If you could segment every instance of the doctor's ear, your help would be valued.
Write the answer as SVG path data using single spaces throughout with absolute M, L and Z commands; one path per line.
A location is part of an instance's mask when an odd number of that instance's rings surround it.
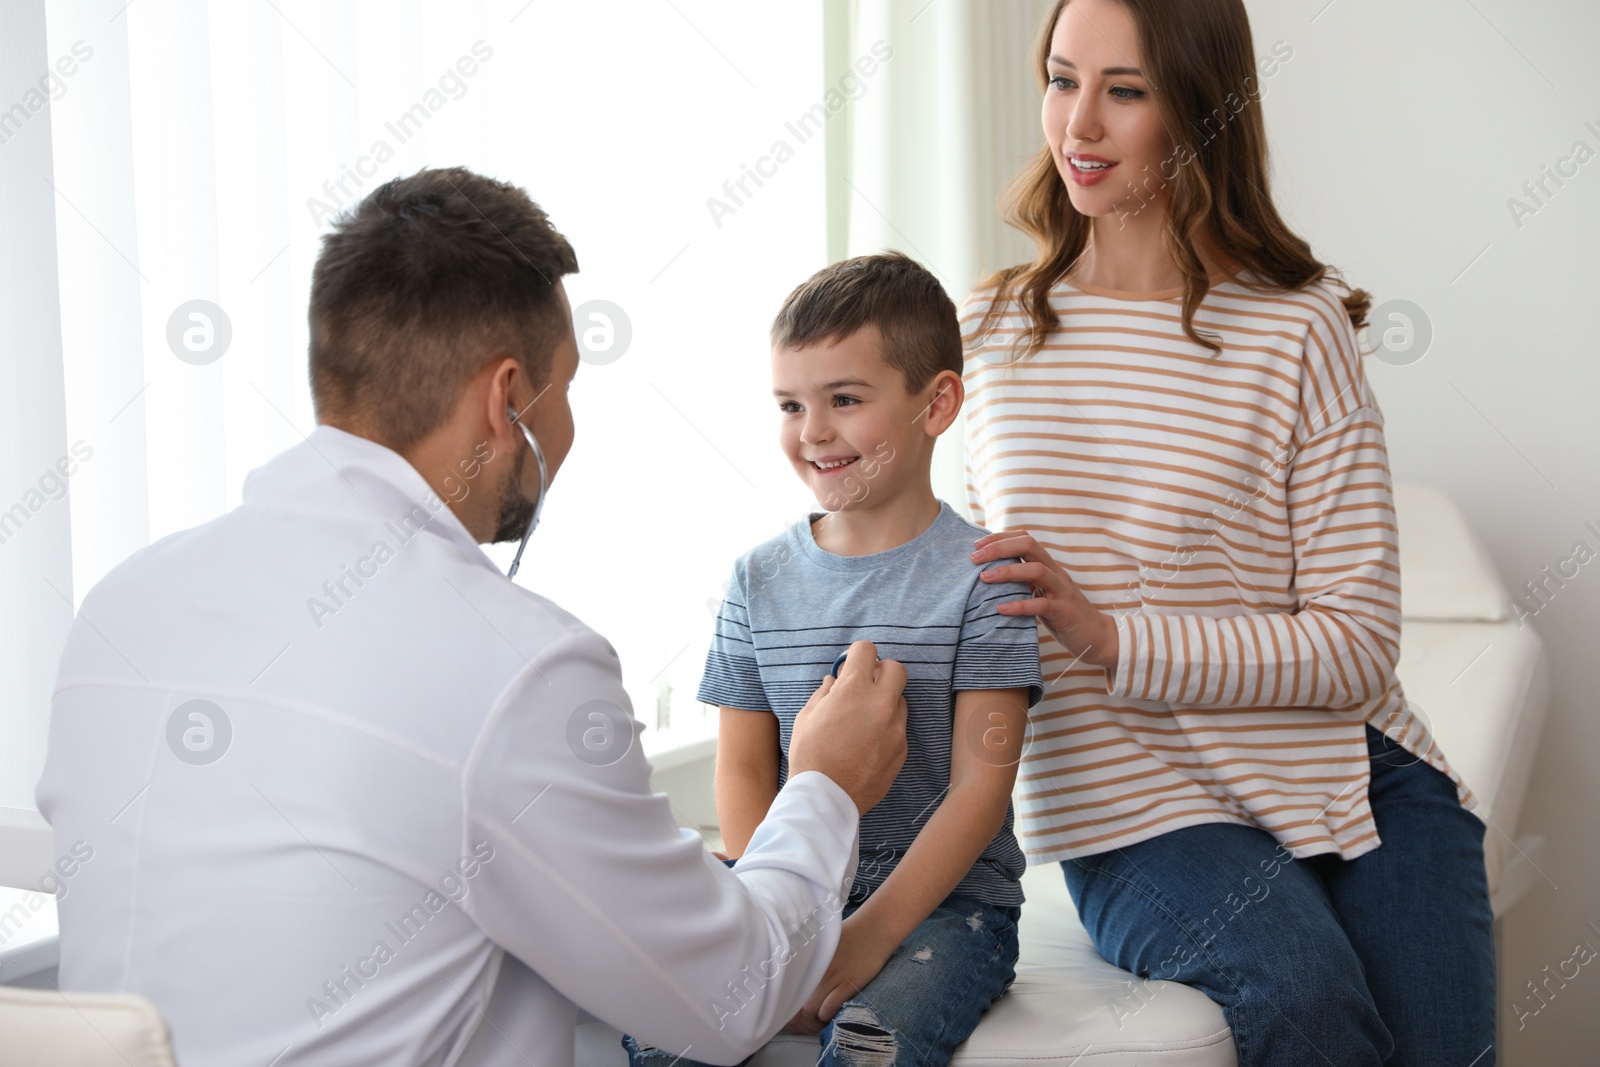
M 489 401 L 485 414 L 492 425 L 498 423 L 502 412 L 513 427 L 520 421 L 516 396 L 518 385 L 517 379 L 525 374 L 517 359 L 509 355 L 502 355 L 492 359 L 482 372 L 485 378 L 486 394 L 483 399 Z

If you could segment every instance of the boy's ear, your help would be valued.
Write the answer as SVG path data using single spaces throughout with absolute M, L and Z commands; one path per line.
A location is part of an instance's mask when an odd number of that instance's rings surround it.
M 954 423 L 964 401 L 964 384 L 960 375 L 947 369 L 939 372 L 931 382 L 925 395 L 929 398 L 924 425 L 927 435 L 938 437 Z

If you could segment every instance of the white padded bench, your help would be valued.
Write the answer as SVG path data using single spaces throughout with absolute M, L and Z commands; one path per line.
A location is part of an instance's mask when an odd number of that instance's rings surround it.
M 1517 821 L 1548 704 L 1548 668 L 1535 630 L 1517 625 L 1507 595 L 1485 552 L 1450 499 L 1434 488 L 1401 483 L 1394 486 L 1401 542 L 1403 636 L 1399 674 L 1408 699 L 1426 717 L 1448 759 L 1474 790 L 1490 825 L 1484 844 L 1495 913 L 1499 916 L 1538 875 L 1533 842 L 1515 842 Z M 1030 868 L 1022 880 L 1027 898 L 1019 928 L 1021 951 L 1017 981 L 955 1054 L 954 1063 L 1000 1067 L 1122 1067 L 1237 1067 L 1234 1044 L 1220 1009 L 1201 993 L 1176 983 L 1139 980 L 1101 958 L 1078 920 L 1058 864 Z M 596 1020 L 579 1027 L 576 1050 L 578 1067 L 618 1067 L 626 1062 L 617 1031 Z M 817 1038 L 781 1034 L 756 1054 L 751 1067 L 808 1067 L 816 1060 Z M 709 794 L 677 796 L 697 781 L 709 790 L 712 766 L 707 758 L 699 767 L 676 766 L 656 779 L 684 811 L 707 811 Z
M 957 1049 L 954 1064 L 1104 1067 L 1171 1065 L 1178 1067 L 1236 1067 L 1235 1045 L 1220 1009 L 1200 992 L 1177 983 L 1154 981 L 1143 983 L 1100 957 L 1077 917 L 1058 864 L 1029 868 L 1022 881 L 1027 898 L 1019 928 L 1021 953 L 1014 985 L 985 1015 L 975 1033 Z M 623 1067 L 627 1059 L 616 1030 L 599 1022 L 586 1022 L 578 1028 L 576 1059 L 577 1067 Z M 818 1055 L 817 1037 L 780 1034 L 754 1056 L 749 1067 L 812 1067 Z

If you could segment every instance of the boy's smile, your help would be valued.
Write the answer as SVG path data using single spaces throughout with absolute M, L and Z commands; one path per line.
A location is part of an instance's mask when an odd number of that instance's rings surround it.
M 813 466 L 820 474 L 831 474 L 837 472 L 857 461 L 858 456 L 840 457 L 830 457 L 813 458 L 811 462 Z

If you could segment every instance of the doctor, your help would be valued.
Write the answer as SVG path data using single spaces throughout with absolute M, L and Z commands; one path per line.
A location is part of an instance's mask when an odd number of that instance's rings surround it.
M 149 545 L 88 593 L 61 660 L 39 803 L 63 855 L 84 856 L 60 899 L 62 988 L 143 993 L 164 1013 L 184 1065 L 571 1064 L 579 1007 L 646 1042 L 715 1063 L 735 1063 L 771 1037 L 801 1007 L 829 964 L 857 857 L 857 818 L 883 796 L 905 755 L 903 669 L 862 642 L 811 700 L 796 726 L 790 779 L 734 871 L 678 829 L 666 798 L 653 792 L 612 646 L 577 618 L 498 573 L 478 544 L 524 538 L 574 437 L 566 390 L 579 362 L 562 276 L 578 269 L 572 248 L 520 189 L 458 169 L 424 171 L 379 187 L 326 235 L 311 284 L 310 369 L 318 428 L 246 479 L 241 506 L 214 521 Z

